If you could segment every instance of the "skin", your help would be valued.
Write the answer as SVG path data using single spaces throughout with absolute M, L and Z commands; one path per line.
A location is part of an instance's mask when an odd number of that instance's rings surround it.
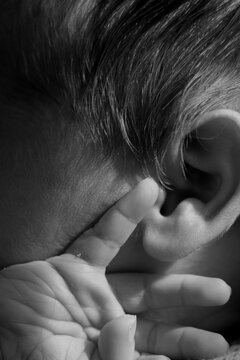
M 13 191 L 9 191 L 9 181 L 3 181 L 1 185 L 1 199 L 7 198 L 5 203 L 9 204 L 1 209 L 1 245 L 0 262 L 2 267 L 35 260 L 44 259 L 61 253 L 99 219 L 113 204 L 130 190 L 143 176 L 137 165 L 131 166 L 129 171 L 123 171 L 114 165 L 110 164 L 103 165 L 99 171 L 99 165 L 82 171 L 78 176 L 74 186 L 70 186 L 71 177 L 63 188 L 52 181 L 53 177 L 51 172 L 45 174 L 48 183 L 53 182 L 54 189 L 45 188 L 44 184 L 39 183 L 39 175 L 35 180 L 23 178 L 18 184 L 18 188 Z M 145 217 L 139 224 L 128 240 L 106 269 L 111 282 L 113 272 L 138 272 L 143 276 L 150 273 L 155 273 L 161 276 L 175 274 L 195 274 L 220 278 L 225 280 L 233 289 L 231 300 L 223 307 L 200 308 L 193 312 L 191 307 L 181 306 L 166 310 L 159 309 L 154 311 L 154 317 L 162 319 L 171 324 L 177 323 L 189 326 L 196 326 L 207 330 L 223 332 L 239 321 L 239 293 L 236 274 L 239 267 L 239 225 L 238 221 L 223 237 L 194 251 L 186 256 L 182 254 L 179 247 L 171 248 L 172 256 L 170 261 L 161 255 L 169 249 L 159 248 L 158 259 L 153 258 L 148 248 L 143 242 L 145 230 L 149 219 Z M 151 318 L 151 311 L 145 310 L 142 315 Z M 60 170 L 54 165 L 56 175 Z M 23 225 L 23 219 L 27 224 L 26 229 Z M 65 190 L 71 187 L 71 191 Z
M 61 359 L 86 359 L 97 360 L 101 358 L 110 360 L 127 359 L 162 359 L 158 354 L 162 353 L 173 358 L 189 357 L 194 358 L 212 357 L 224 354 L 229 346 L 220 335 L 177 325 L 172 326 L 147 320 L 140 316 L 136 326 L 135 317 L 125 315 L 125 311 L 136 314 L 140 314 L 145 311 L 153 312 L 169 306 L 205 306 L 220 305 L 226 302 L 230 295 L 230 288 L 221 280 L 182 275 L 165 277 L 132 275 L 124 276 L 120 274 L 112 278 L 111 288 L 105 276 L 107 266 L 118 253 L 136 227 L 156 202 L 158 195 L 158 185 L 149 178 L 141 182 L 104 215 L 96 225 L 74 241 L 63 255 L 51 258 L 45 261 L 37 261 L 26 264 L 7 267 L 0 274 L 1 303 L 0 310 L 0 333 L 1 355 L 4 360 L 41 359 L 57 358 Z M 140 355 L 148 352 L 157 356 Z

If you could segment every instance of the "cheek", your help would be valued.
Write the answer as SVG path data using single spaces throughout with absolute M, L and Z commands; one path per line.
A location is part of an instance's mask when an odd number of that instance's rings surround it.
M 117 177 L 113 171 L 108 171 L 103 175 L 98 173 L 90 175 L 83 179 L 79 183 L 65 198 L 61 206 L 61 212 L 59 212 L 59 222 L 61 225 L 61 231 L 64 235 L 65 241 L 64 248 L 72 240 L 94 225 L 106 211 L 131 189 L 131 185 L 123 179 Z
M 24 210 L 20 205 L 11 210 L 5 210 L 4 214 L 1 214 L 0 239 L 0 267 L 2 268 L 10 265 L 43 259 L 58 253 L 61 247 L 61 242 L 57 240 L 61 239 L 61 235 L 59 231 L 58 221 L 53 212 L 47 212 L 47 214 L 41 214 L 40 209 L 28 208 L 24 207 Z
M 81 234 L 95 223 L 109 207 L 111 207 L 115 202 L 129 191 L 136 184 L 137 179 L 132 176 L 127 177 L 125 173 L 120 173 L 111 167 L 102 166 L 100 170 L 91 171 L 87 169 L 87 175 L 82 175 L 77 179 L 70 176 L 64 187 L 60 188 L 57 184 L 44 192 L 43 188 L 36 184 L 35 188 L 24 183 L 16 189 L 15 193 L 11 192 L 11 199 L 5 200 L 13 206 L 4 206 L 3 201 L 0 205 L 0 268 L 8 265 L 43 259 L 60 254 L 69 244 L 75 238 Z

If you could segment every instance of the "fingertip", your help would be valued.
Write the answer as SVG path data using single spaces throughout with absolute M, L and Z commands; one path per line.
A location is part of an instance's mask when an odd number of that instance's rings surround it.
M 159 191 L 159 187 L 157 183 L 151 178 L 146 178 L 141 181 L 128 193 L 121 199 L 119 201 L 116 206 L 121 212 L 123 214 L 128 218 L 132 220 L 135 224 L 139 223 L 147 213 L 154 205 L 158 199 Z
M 222 300 L 222 304 L 225 304 L 230 298 L 232 293 L 232 289 L 225 281 L 221 279 L 217 279 L 218 281 L 219 290 L 222 295 L 221 300 Z
M 149 199 L 149 203 L 150 201 L 153 205 L 155 203 L 159 195 L 159 186 L 155 181 L 153 178 L 149 177 L 142 180 L 138 185 L 140 189 L 140 187 L 143 189 L 141 189 L 146 195 Z
M 221 343 L 221 346 L 223 354 L 226 354 L 229 350 L 230 346 L 228 342 L 226 340 L 222 335 L 218 334 L 219 338 L 219 342 Z
M 132 315 L 127 315 L 125 314 L 111 321 L 105 325 L 101 332 L 98 343 L 101 356 L 106 360 L 121 360 L 123 359 L 128 360 L 132 360 L 134 355 L 135 345 L 136 320 L 136 316 Z
M 231 295 L 231 287 L 223 280 L 219 278 L 209 278 L 201 276 L 189 276 L 185 282 L 186 286 L 186 294 L 185 298 L 186 302 L 192 305 L 211 306 L 220 306 L 225 304 L 229 299 Z
M 212 358 L 219 357 L 225 355 L 226 355 L 229 350 L 229 344 L 222 335 L 218 334 L 213 334 L 214 338 L 214 343 L 213 341 L 214 347 L 213 346 L 210 352 L 209 350 L 209 354 L 206 354 L 206 358 Z
M 116 335 L 117 336 L 121 336 L 119 335 L 123 334 L 127 335 L 129 342 L 135 342 L 135 337 L 137 322 L 136 318 L 137 319 L 135 315 L 124 314 L 118 318 L 113 320 L 114 321 L 110 322 L 111 328 L 111 332 L 115 333 Z
M 232 291 L 231 287 L 223 280 L 219 278 L 214 278 L 212 279 L 213 283 L 211 289 L 211 291 L 214 296 L 214 301 L 213 305 L 223 305 L 229 301 Z
M 206 359 L 210 359 L 226 355 L 229 349 L 229 345 L 228 343 L 222 335 L 215 333 L 214 333 L 207 331 L 201 331 L 197 330 L 197 336 L 193 342 L 192 343 L 189 350 L 186 343 L 184 354 L 185 353 L 188 357 L 198 358 L 200 357 Z

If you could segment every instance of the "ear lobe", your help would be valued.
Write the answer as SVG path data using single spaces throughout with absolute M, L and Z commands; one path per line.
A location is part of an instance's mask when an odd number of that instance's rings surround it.
M 207 114 L 201 119 L 191 134 L 188 135 L 183 155 L 185 174 L 180 163 L 180 152 L 179 143 L 175 143 L 166 158 L 166 169 L 170 180 L 173 185 L 173 191 L 168 191 L 164 204 L 161 209 L 155 207 L 146 222 L 146 229 L 144 239 L 144 246 L 147 252 L 153 256 L 165 260 L 172 260 L 184 256 L 205 244 L 217 239 L 231 227 L 240 213 L 240 113 L 230 110 L 219 110 Z

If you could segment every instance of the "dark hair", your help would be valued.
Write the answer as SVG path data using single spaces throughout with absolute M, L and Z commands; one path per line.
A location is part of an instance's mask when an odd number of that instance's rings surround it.
M 0 103 L 25 112 L 39 112 L 33 109 L 49 108 L 56 114 L 53 118 L 55 123 L 71 125 L 81 133 L 81 139 L 101 152 L 113 155 L 121 149 L 132 153 L 148 172 L 149 164 L 154 165 L 161 182 L 167 182 L 164 172 L 164 157 L 170 144 L 177 139 L 184 139 L 198 119 L 200 114 L 219 107 L 237 107 L 239 94 L 240 40 L 240 3 L 236 0 L 69 0 L 0 0 Z M 40 126 L 47 120 L 40 116 Z

